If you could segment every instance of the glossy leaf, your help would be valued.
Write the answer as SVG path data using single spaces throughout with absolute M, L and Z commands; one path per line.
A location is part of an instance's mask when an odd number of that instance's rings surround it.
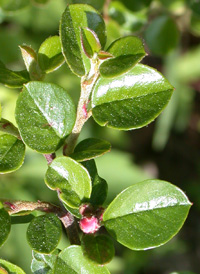
M 3 274 L 26 274 L 21 268 L 5 260 L 1 259 L 0 260 L 0 273 Z M 5 270 L 4 273 L 2 269 L 2 271 L 1 273 L 1 268 L 4 269 Z
M 102 9 L 105 2 L 105 0 L 97 0 L 99 1 L 93 0 L 72 0 L 72 3 L 75 4 L 87 4 L 93 6 L 95 9 L 100 10 Z
M 45 254 L 37 253 L 34 251 L 33 252 L 33 259 L 31 265 L 31 271 L 35 274 L 55 274 L 54 270 L 53 270 L 55 263 L 57 259 L 57 254 L 58 256 L 59 251 L 57 248 L 53 253 L 49 254 Z
M 165 78 L 158 72 L 154 69 L 143 65 L 137 65 L 127 73 L 112 79 L 100 77 L 95 84 L 92 97 L 92 114 L 96 122 L 102 126 L 106 126 L 123 130 L 126 130 L 143 127 L 151 122 L 160 114 L 167 104 L 172 94 L 173 88 Z
M 59 36 L 53 36 L 48 38 L 41 44 L 41 45 L 38 52 L 38 60 L 40 67 L 44 72 L 48 73 L 53 71 L 60 67 L 64 62 L 64 56 L 62 55 L 60 39 Z
M 41 80 L 43 77 L 44 76 L 41 71 L 38 65 L 37 59 L 37 55 L 35 51 L 29 46 L 23 45 L 21 46 L 20 47 L 21 52 L 27 71 L 29 72 L 31 80 Z
M 26 7 L 29 5 L 30 1 L 31 0 L 17 0 L 19 1 L 13 0 L 0 0 L 0 8 L 4 9 L 3 10 L 3 11 L 10 12 L 16 11 Z
M 169 53 L 172 50 L 176 47 L 179 39 L 179 33 L 176 25 L 174 21 L 169 16 L 163 15 L 158 17 L 157 17 L 150 23 L 145 32 L 145 40 L 149 48 L 153 54 L 157 55 L 161 55 Z
M 16 137 L 19 137 L 19 132 L 17 128 L 10 122 L 7 120 L 2 118 L 0 121 L 0 131 L 3 132 L 10 134 Z
M 175 236 L 182 226 L 188 214 L 191 204 L 185 194 L 177 187 L 167 182 L 158 180 L 146 180 L 127 188 L 117 196 L 107 208 L 103 216 L 104 225 L 109 232 L 117 241 L 131 249 L 136 250 L 143 250 L 161 246 Z
M 92 182 L 92 191 L 90 199 L 90 203 L 95 206 L 102 206 L 105 201 L 107 197 L 108 187 L 107 182 L 102 178 L 98 175 L 96 165 L 94 160 L 90 160 L 82 163 L 82 164 L 89 172 Z
M 20 133 L 25 143 L 31 148 L 42 153 L 51 153 L 58 149 L 62 143 L 62 139 L 66 137 L 72 130 L 75 120 L 75 107 L 73 101 L 64 89 L 57 85 L 48 83 L 33 81 L 24 86 L 22 93 L 19 96 L 17 101 L 15 114 Z
M 71 158 L 67 157 L 59 157 L 54 160 L 48 168 L 45 177 L 45 181 L 48 187 L 54 190 L 59 190 L 60 194 L 60 199 L 64 202 L 70 207 L 74 208 L 78 208 L 82 202 L 90 198 L 91 192 L 91 179 L 87 170 L 80 164 Z
M 48 213 L 48 214 L 40 216 L 37 217 L 32 220 L 28 227 L 27 232 L 27 239 L 29 244 L 34 251 L 41 253 L 45 253 L 47 254 L 52 252 L 57 246 L 60 240 L 62 232 L 62 228 L 60 220 L 52 213 Z
M 71 157 L 77 161 L 84 161 L 92 159 L 102 155 L 111 150 L 111 144 L 107 141 L 95 138 L 89 138 L 82 141 L 76 146 L 73 154 L 69 156 Z
M 24 84 L 31 80 L 30 79 L 28 72 L 24 70 L 25 71 L 12 71 L 8 69 L 4 66 L 0 66 L 0 83 L 1 83 L 8 87 L 13 88 L 19 88 L 23 86 L 23 84 Z
M 102 265 L 110 262 L 114 256 L 115 252 L 115 250 L 113 242 L 109 236 L 103 234 L 99 235 L 95 235 L 87 234 L 89 235 L 84 235 L 82 239 L 81 244 L 84 256 L 85 256 L 89 259 L 97 263 L 98 264 Z
M 128 37 L 121 38 L 115 41 L 111 44 L 107 50 L 108 52 L 114 56 L 114 58 L 111 58 L 103 62 L 100 67 L 100 72 L 103 77 L 113 77 L 121 74 L 126 72 L 132 68 L 135 65 L 145 56 L 145 52 L 144 47 L 142 41 L 138 38 L 134 36 L 126 36 Z
M 99 40 L 95 32 L 91 30 L 88 28 L 84 28 L 82 29 L 81 30 L 81 42 L 83 50 L 88 57 L 88 58 L 92 58 L 94 54 L 99 52 L 101 49 L 101 45 Z
M 5 135 L 0 135 L 0 173 L 6 173 L 14 171 L 20 168 L 23 163 L 25 154 L 25 146 L 22 141 L 17 138 L 14 136 L 7 134 L 3 134 Z
M 106 267 L 104 266 L 100 266 L 90 261 L 84 257 L 81 247 L 73 245 L 69 247 L 64 249 L 59 255 L 55 266 L 55 273 L 58 274 L 78 274 L 83 273 L 94 274 L 92 273 L 99 274 L 108 274 L 110 273 Z
M 106 42 L 105 29 L 105 24 L 100 14 L 92 7 L 88 5 L 82 4 L 76 4 L 72 5 L 69 5 L 66 9 L 62 16 L 60 27 L 61 42 L 64 56 L 69 66 L 74 73 L 80 76 L 85 75 L 90 69 L 90 60 L 85 54 L 82 49 L 81 42 L 81 28 L 88 28 L 96 33 L 101 44 L 103 48 Z
M 0 201 L 0 245 L 1 247 L 6 240 L 7 239 L 10 232 L 11 226 L 11 222 L 10 217 L 8 213 L 3 207 Z M 1 267 L 1 263 L 0 265 Z

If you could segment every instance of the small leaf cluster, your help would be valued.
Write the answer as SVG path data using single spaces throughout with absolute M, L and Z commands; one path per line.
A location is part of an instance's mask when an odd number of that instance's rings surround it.
M 116 40 L 107 46 L 106 28 L 105 23 L 100 13 L 91 6 L 84 4 L 73 4 L 66 7 L 61 19 L 59 36 L 53 36 L 46 39 L 41 45 L 38 52 L 26 45 L 19 46 L 27 70 L 18 72 L 10 71 L 4 64 L 0 62 L 0 82 L 8 87 L 21 89 L 15 108 L 16 128 L 11 122 L 1 117 L 0 124 L 0 129 L 3 133 L 0 137 L 0 173 L 12 172 L 20 168 L 23 163 L 26 146 L 43 155 L 47 160 L 48 165 L 44 180 L 47 187 L 56 193 L 62 206 L 57 206 L 50 204 L 36 203 L 2 200 L 0 210 L 0 245 L 4 243 L 9 235 L 12 217 L 22 218 L 34 211 L 40 211 L 40 214 L 28 220 L 27 240 L 33 251 L 33 258 L 31 268 L 33 273 L 110 273 L 105 265 L 114 257 L 114 247 L 112 237 L 123 245 L 133 250 L 144 250 L 160 246 L 170 240 L 181 228 L 188 214 L 191 204 L 183 191 L 168 182 L 159 180 L 148 180 L 134 184 L 119 194 L 109 205 L 105 205 L 108 188 L 107 182 L 98 175 L 98 171 L 94 159 L 110 151 L 112 146 L 108 141 L 95 138 L 87 138 L 76 145 L 78 137 L 81 132 L 83 126 L 91 116 L 101 126 L 111 127 L 120 130 L 130 130 L 146 126 L 158 116 L 166 106 L 173 92 L 173 87 L 163 75 L 154 69 L 139 63 L 146 55 L 143 43 L 137 36 L 126 36 Z M 59 68 L 65 61 L 73 73 L 81 78 L 81 93 L 77 108 L 66 90 L 55 84 L 44 81 L 46 74 L 50 73 Z M 20 268 L 0 259 L 0 271 L 4 274 L 14 270 L 17 274 L 24 273 Z M 57 249 L 62 233 L 63 226 L 66 230 L 71 245 L 62 250 Z M 56 156 L 58 149 L 62 149 L 62 156 Z M 147 1 L 142 1 L 139 5 L 143 5 Z

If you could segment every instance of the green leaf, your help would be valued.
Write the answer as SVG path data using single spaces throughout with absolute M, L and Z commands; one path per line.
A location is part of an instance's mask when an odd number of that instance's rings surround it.
M 0 0 L 0 8 L 4 9 L 2 10 L 6 12 L 11 12 L 19 10 L 24 8 L 28 6 L 30 2 L 29 0 L 16 0 L 18 1 L 14 0 Z
M 69 247 L 64 249 L 59 255 L 55 266 L 55 270 L 54 270 L 56 274 L 78 274 L 83 273 L 94 274 L 108 274 L 110 273 L 106 267 L 104 266 L 100 266 L 90 261 L 84 257 L 81 247 L 73 245 Z
M 57 259 L 57 254 L 58 256 L 59 250 L 57 249 L 51 254 L 47 254 L 49 255 L 38 253 L 37 254 L 34 250 L 33 253 L 33 259 L 31 265 L 31 271 L 35 274 L 53 274 L 55 273 L 53 270 L 55 263 Z
M 29 225 L 27 231 L 27 240 L 32 249 L 40 253 L 45 253 L 47 254 L 52 252 L 57 246 L 61 238 L 62 230 L 62 228 L 60 220 L 53 213 L 50 213 L 34 218 Z
M 18 130 L 12 123 L 7 120 L 2 118 L 0 121 L 0 131 L 3 132 L 10 134 L 18 138 L 19 138 L 20 134 L 19 136 L 19 132 Z
M 63 138 L 70 134 L 75 122 L 75 107 L 71 98 L 64 89 L 55 84 L 33 81 L 24 86 L 23 90 L 19 96 L 17 101 L 15 114 L 20 133 L 25 143 L 31 148 L 41 153 L 51 153 L 58 149 L 62 143 Z
M 145 55 L 146 54 L 144 48 L 142 41 L 138 38 L 134 36 L 126 36 L 128 37 L 121 38 L 115 41 L 111 44 L 107 50 L 108 52 L 114 56 L 114 58 L 109 59 L 105 61 L 101 64 L 99 69 L 102 76 L 105 77 L 113 77 L 119 75 L 128 71 L 129 70 L 141 60 Z
M 26 70 L 22 71 L 13 71 L 8 69 L 2 64 L 1 63 L 0 70 L 0 83 L 1 83 L 8 87 L 13 88 L 19 88 L 23 86 L 23 84 L 27 83 L 30 79 L 28 72 Z
M 102 9 L 105 2 L 105 0 L 97 0 L 99 1 L 93 0 L 72 0 L 72 3 L 75 4 L 87 4 L 93 6 L 95 9 L 100 10 Z
M 147 180 L 142 182 L 137 183 L 121 192 L 111 203 L 106 210 L 103 216 L 104 225 L 108 231 L 117 241 L 131 249 L 136 250 L 143 250 L 161 246 L 175 236 L 182 226 L 188 214 L 191 204 L 185 194 L 177 187 L 167 182 L 158 180 Z
M 85 53 L 88 57 L 88 58 L 92 58 L 96 52 L 97 54 L 101 49 L 101 45 L 99 40 L 95 32 L 91 30 L 88 28 L 82 28 L 81 31 L 81 39 L 82 47 Z
M 48 187 L 54 190 L 59 190 L 60 194 L 59 196 L 62 201 L 66 203 L 70 207 L 75 208 L 79 207 L 81 203 L 90 198 L 91 192 L 91 179 L 87 170 L 80 164 L 74 160 L 68 157 L 58 157 L 52 162 L 47 171 L 45 177 L 45 181 Z
M 102 206 L 105 201 L 107 197 L 108 187 L 107 182 L 102 178 L 98 175 L 96 165 L 94 160 L 90 160 L 88 161 L 82 162 L 82 164 L 88 171 L 92 180 L 92 191 L 90 199 L 90 203 L 95 206 Z
M 60 39 L 59 36 L 53 36 L 48 38 L 41 44 L 41 45 L 38 52 L 38 60 L 40 67 L 44 72 L 48 73 L 53 71 L 60 67 L 64 62 L 64 56 L 62 55 Z
M 82 239 L 81 244 L 84 256 L 85 256 L 89 259 L 97 263 L 98 264 L 102 265 L 110 262 L 114 256 L 115 252 L 113 241 L 112 242 L 111 238 L 106 235 L 100 234 L 102 235 L 95 235 L 89 234 L 87 235 L 85 234 Z
M 106 126 L 123 130 L 133 129 L 142 127 L 153 121 L 162 111 L 166 106 L 172 94 L 173 88 L 165 78 L 158 72 L 154 69 L 144 65 L 137 65 L 125 74 L 112 79 L 100 77 L 95 84 L 92 97 L 92 114 L 96 122 L 102 126 Z
M 11 223 L 12 225 L 17 224 L 22 224 L 29 223 L 36 217 L 32 214 L 28 214 L 31 212 L 27 213 L 28 215 L 17 216 L 15 215 L 13 216 L 12 214 L 11 219 Z
M 84 161 L 88 160 L 93 159 L 102 155 L 111 150 L 111 144 L 107 141 L 95 138 L 89 138 L 80 142 L 75 148 L 74 153 L 69 156 L 77 161 Z
M 166 15 L 162 15 L 162 16 L 157 17 L 150 23 L 145 32 L 144 37 L 145 35 L 145 40 L 149 48 L 153 54 L 158 55 L 164 55 L 168 53 L 176 47 L 178 43 L 179 39 L 179 32 L 175 23 L 172 18 Z
M 26 274 L 21 268 L 5 260 L 1 259 L 0 260 L 0 273 L 3 274 Z M 4 270 L 1 272 L 2 267 Z
M 18 47 L 20 47 L 20 48 L 23 59 L 28 72 L 29 72 L 31 80 L 41 80 L 44 76 L 41 71 L 38 65 L 37 56 L 36 52 L 29 46 L 23 45 Z
M 95 32 L 103 48 L 106 42 L 105 29 L 105 24 L 101 16 L 98 11 L 97 11 L 92 7 L 87 5 L 81 4 L 76 4 L 74 5 L 69 5 L 64 12 L 62 16 L 60 27 L 61 42 L 64 56 L 70 68 L 73 72 L 79 76 L 85 75 L 90 69 L 90 60 L 85 54 L 82 48 L 81 43 L 81 28 L 88 28 Z
M 14 171 L 18 169 L 22 166 L 24 160 L 25 152 L 25 146 L 22 141 L 17 138 L 14 136 L 7 134 L 3 134 L 5 135 L 0 135 L 0 173 L 6 173 Z
M 10 232 L 11 226 L 11 222 L 10 217 L 8 213 L 3 207 L 0 201 L 0 245 L 1 247 L 6 240 L 7 239 Z M 0 262 L 1 263 L 1 260 Z M 0 265 L 1 267 L 1 264 Z

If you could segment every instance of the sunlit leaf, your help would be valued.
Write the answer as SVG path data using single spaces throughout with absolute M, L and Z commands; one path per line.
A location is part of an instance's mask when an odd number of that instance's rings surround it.
M 26 274 L 21 268 L 5 260 L 1 259 L 0 260 L 0 274 Z M 1 269 L 2 266 L 2 269 L 5 269 L 3 270 L 1 270 Z
M 48 213 L 48 214 L 40 216 L 37 217 L 32 220 L 28 227 L 27 232 L 27 238 L 28 242 L 32 249 L 36 251 L 36 252 L 45 253 L 47 254 L 52 252 L 57 246 L 60 240 L 62 232 L 62 228 L 60 220 L 52 213 Z
M 123 130 L 126 130 L 143 127 L 151 122 L 160 114 L 167 104 L 172 94 L 173 88 L 165 78 L 158 72 L 154 69 L 143 65 L 136 65 L 127 73 L 111 79 L 100 77 L 97 81 L 94 88 L 92 98 L 92 114 L 96 122 L 102 126 L 106 126 Z
M 177 187 L 167 182 L 158 180 L 147 180 L 142 182 L 137 183 L 123 191 L 113 200 L 106 210 L 103 216 L 104 225 L 111 235 L 119 242 L 129 248 L 135 250 L 143 250 L 161 246 L 175 236 L 182 226 L 188 214 L 191 204 L 185 194 Z
M 43 153 L 51 153 L 58 149 L 62 142 L 63 138 L 67 136 L 72 130 L 75 120 L 75 107 L 71 98 L 64 89 L 57 85 L 49 83 L 33 81 L 24 86 L 23 90 L 19 96 L 17 101 L 15 114 L 20 133 L 24 141 L 28 146 L 37 151 Z

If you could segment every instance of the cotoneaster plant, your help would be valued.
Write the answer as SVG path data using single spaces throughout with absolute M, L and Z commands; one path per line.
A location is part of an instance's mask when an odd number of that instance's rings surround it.
M 104 205 L 107 195 L 108 186 L 105 180 L 99 176 L 94 159 L 111 150 L 111 144 L 104 140 L 93 138 L 86 139 L 77 144 L 77 140 L 83 126 L 91 116 L 100 126 L 109 127 L 119 130 L 130 130 L 140 128 L 147 125 L 155 119 L 166 106 L 174 89 L 164 76 L 153 68 L 139 63 L 146 54 L 142 41 L 134 36 L 123 37 L 115 41 L 106 49 L 106 33 L 105 24 L 99 12 L 89 5 L 83 4 L 68 5 L 61 18 L 59 36 L 53 36 L 44 40 L 37 53 L 29 46 L 24 45 L 20 47 L 23 59 L 26 67 L 25 71 L 12 71 L 6 68 L 4 64 L 0 62 L 0 82 L 11 88 L 22 88 L 16 104 L 15 115 L 18 128 L 2 117 L 0 123 L 0 129 L 3 133 L 0 137 L 0 173 L 12 172 L 20 168 L 24 160 L 26 146 L 44 155 L 47 160 L 48 166 L 44 179 L 46 186 L 56 193 L 61 206 L 56 205 L 46 202 L 37 202 L 1 200 L 0 205 L 0 246 L 6 241 L 10 231 L 12 218 L 17 216 L 22 217 L 31 214 L 30 223 L 27 230 L 27 240 L 33 251 L 33 258 L 31 266 L 32 273 L 62 274 L 67 273 L 87 273 L 96 274 L 110 273 L 104 265 L 113 259 L 114 253 L 113 238 L 123 245 L 133 250 L 144 250 L 161 246 L 170 240 L 181 228 L 188 214 L 191 204 L 183 191 L 168 182 L 159 180 L 148 180 L 136 183 L 123 191 L 107 206 Z M 59 68 L 66 61 L 73 73 L 80 77 L 81 83 L 81 91 L 78 106 L 76 107 L 67 91 L 55 84 L 43 82 L 45 75 Z M 0 273 L 24 273 L 20 268 L 0 258 Z M 62 250 L 57 249 L 64 226 L 71 245 Z M 62 147 L 63 155 L 57 158 L 56 151 Z M 39 216 L 33 217 L 32 211 L 42 212 Z

